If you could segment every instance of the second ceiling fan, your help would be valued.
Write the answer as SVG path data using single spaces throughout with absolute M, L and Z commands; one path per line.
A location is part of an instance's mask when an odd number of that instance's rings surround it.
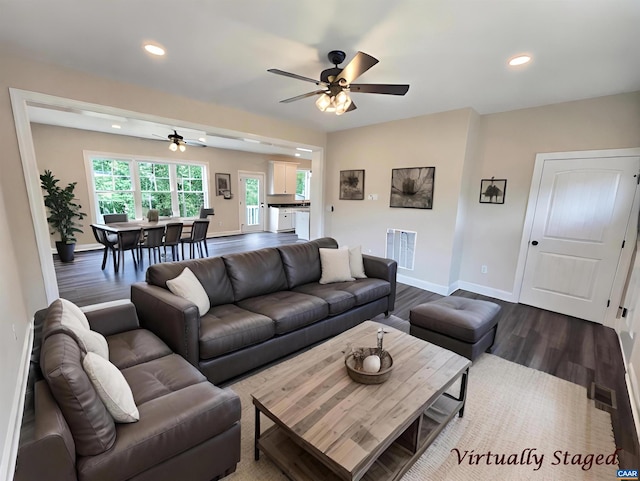
M 282 103 L 288 103 L 309 97 L 320 95 L 315 104 L 321 111 L 334 112 L 337 116 L 357 108 L 349 96 L 350 92 L 396 95 L 405 95 L 409 88 L 409 84 L 356 84 L 352 83 L 362 74 L 378 63 L 377 59 L 363 52 L 359 51 L 351 61 L 343 68 L 338 67 L 346 57 L 345 51 L 334 50 L 328 53 L 329 60 L 335 67 L 321 71 L 320 80 L 313 79 L 296 74 L 277 69 L 269 69 L 268 72 L 313 83 L 321 87 L 321 89 L 280 101 Z

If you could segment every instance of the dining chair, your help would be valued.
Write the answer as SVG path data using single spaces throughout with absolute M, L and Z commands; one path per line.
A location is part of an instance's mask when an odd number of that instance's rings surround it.
M 114 269 L 116 271 L 116 257 L 115 246 L 117 242 L 117 235 L 108 232 L 93 225 L 92 226 L 93 233 L 97 242 L 104 246 L 104 252 L 101 270 L 105 270 L 106 262 L 108 257 L 108 253 L 111 252 L 113 257 Z
M 200 257 L 204 257 L 202 247 L 204 244 L 204 249 L 206 253 L 206 257 L 208 257 L 208 249 L 206 241 L 206 236 L 208 228 L 209 222 L 208 220 L 195 220 L 191 229 L 190 237 L 184 237 L 180 239 L 182 251 L 182 258 L 185 259 L 184 249 L 184 245 L 188 243 L 190 246 L 190 258 L 194 259 L 194 248 L 197 246 Z
M 124 253 L 128 250 L 130 251 L 134 262 L 134 266 L 137 270 L 138 264 L 139 244 L 142 237 L 142 229 L 137 229 L 133 230 L 121 231 L 117 233 L 117 243 L 114 247 L 118 254 L 118 259 L 115 266 L 115 272 L 119 271 L 120 264 L 124 261 Z
M 172 256 L 172 260 L 175 261 L 179 260 L 178 250 L 177 248 L 180 243 L 183 229 L 183 223 L 170 223 L 166 225 L 166 229 L 163 243 L 165 260 L 166 260 L 167 246 L 171 247 Z
M 160 227 L 144 228 L 144 236 L 139 244 L 140 252 L 140 258 L 141 264 L 143 259 L 142 254 L 142 249 L 147 249 L 148 251 L 149 264 L 151 264 L 151 253 L 153 250 L 153 256 L 154 262 L 162 261 L 160 249 L 163 245 L 163 240 L 165 232 L 165 226 L 158 226 Z
M 104 223 L 106 224 L 120 222 L 128 222 L 128 216 L 125 212 L 124 214 L 103 214 Z

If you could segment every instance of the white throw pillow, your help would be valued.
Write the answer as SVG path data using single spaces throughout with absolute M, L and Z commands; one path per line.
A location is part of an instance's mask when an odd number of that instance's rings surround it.
M 359 245 L 354 247 L 348 248 L 349 254 L 349 260 L 351 276 L 357 279 L 365 278 L 367 277 L 365 273 L 363 259 L 361 251 L 361 246 Z
M 85 351 L 95 353 L 107 360 L 109 359 L 109 351 L 108 344 L 104 336 L 97 332 L 90 330 L 88 321 L 84 313 L 76 305 L 65 299 L 60 299 L 62 304 L 62 315 L 60 321 L 62 326 L 72 331 L 78 339 L 80 345 Z
M 83 367 L 90 380 L 103 403 L 116 422 L 123 423 L 131 423 L 139 420 L 139 412 L 135 403 L 131 389 L 122 373 L 118 369 L 115 365 L 92 352 L 88 352 L 83 359 Z
M 193 272 L 187 267 L 185 267 L 181 274 L 177 277 L 166 282 L 169 290 L 173 293 L 190 301 L 195 304 L 198 308 L 200 316 L 204 316 L 210 309 L 210 303 L 209 298 L 204 288 Z
M 349 260 L 349 251 L 346 249 L 319 248 L 322 274 L 319 283 L 324 284 L 348 281 L 353 281 L 354 279 L 351 275 Z

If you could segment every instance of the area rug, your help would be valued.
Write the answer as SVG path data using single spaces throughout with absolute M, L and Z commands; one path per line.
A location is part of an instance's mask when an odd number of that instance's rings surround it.
M 464 418 L 454 418 L 432 445 L 403 477 L 402 481 L 447 480 L 592 480 L 615 479 L 617 464 L 616 450 L 609 413 L 594 408 L 593 401 L 588 399 L 585 388 L 542 372 L 519 365 L 485 353 L 471 367 Z M 242 398 L 242 441 L 241 462 L 229 481 L 286 481 L 287 479 L 263 454 L 257 463 L 253 455 L 254 431 L 254 412 L 250 394 L 269 379 L 270 368 L 229 386 Z M 262 417 L 263 430 L 268 426 L 266 418 Z M 284 362 L 296 362 L 294 358 Z

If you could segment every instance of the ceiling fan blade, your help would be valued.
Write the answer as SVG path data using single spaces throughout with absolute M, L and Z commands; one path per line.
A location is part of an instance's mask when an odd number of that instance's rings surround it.
M 345 112 L 349 112 L 354 110 L 358 108 L 357 107 L 353 101 L 352 101 L 350 105 Z
M 376 64 L 379 63 L 377 59 L 363 52 L 358 52 L 356 55 L 342 71 L 338 76 L 338 82 L 342 79 L 348 84 L 350 84 L 357 78 Z
M 366 93 L 384 94 L 395 95 L 405 95 L 409 89 L 410 86 L 405 84 L 351 84 L 349 88 L 351 92 Z
M 267 71 L 271 73 L 296 79 L 313 83 L 317 85 L 326 85 L 325 83 L 318 80 L 313 79 L 296 74 L 277 69 L 268 69 Z
M 290 98 L 286 99 L 280 101 L 280 103 L 288 103 L 302 99 L 316 95 L 320 94 L 325 93 L 325 90 L 319 90 L 311 92 L 310 92 Z

